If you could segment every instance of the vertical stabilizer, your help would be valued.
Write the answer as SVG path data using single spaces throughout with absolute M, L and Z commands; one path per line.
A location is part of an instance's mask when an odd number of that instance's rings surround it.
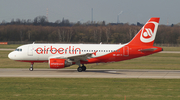
M 129 45 L 133 45 L 144 46 L 153 46 L 156 35 L 156 33 L 157 31 L 160 18 L 151 18 L 141 29 L 136 35 L 129 43 Z

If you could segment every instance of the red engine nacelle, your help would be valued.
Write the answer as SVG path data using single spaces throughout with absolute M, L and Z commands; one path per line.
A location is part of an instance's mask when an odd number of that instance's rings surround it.
M 66 59 L 62 59 L 53 58 L 49 59 L 49 64 L 50 68 L 54 69 L 58 69 L 70 66 L 72 65 L 72 62 L 68 62 Z

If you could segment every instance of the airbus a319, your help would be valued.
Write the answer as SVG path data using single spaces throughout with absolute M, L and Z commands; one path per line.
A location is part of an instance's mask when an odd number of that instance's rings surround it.
M 39 63 L 48 62 L 51 69 L 58 69 L 68 67 L 75 64 L 79 66 L 77 69 L 78 72 L 86 71 L 86 69 L 85 64 L 96 63 L 119 62 L 117 61 L 120 61 L 127 60 L 143 56 L 145 56 L 159 52 L 163 50 L 163 49 L 159 47 L 153 46 L 160 18 L 151 18 L 141 29 L 129 43 L 123 44 L 38 44 L 36 43 L 19 46 L 16 50 L 9 53 L 8 57 L 13 60 L 23 62 L 30 62 L 32 66 L 28 69 L 33 72 L 33 64 L 35 63 Z

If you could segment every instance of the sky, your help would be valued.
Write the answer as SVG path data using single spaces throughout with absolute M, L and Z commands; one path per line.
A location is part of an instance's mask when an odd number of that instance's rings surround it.
M 75 22 L 80 21 L 83 23 L 89 21 L 91 21 L 91 10 L 93 7 L 93 20 L 97 22 L 100 21 L 106 21 L 106 23 L 117 23 L 117 16 L 122 10 L 123 12 L 119 15 L 119 19 L 121 23 L 124 23 L 135 24 L 138 22 L 145 24 L 151 17 L 160 17 L 160 24 L 170 25 L 172 24 L 176 24 L 180 22 L 180 0 L 1 0 L 0 7 L 0 23 L 4 20 L 8 22 L 10 22 L 14 17 L 15 21 L 17 18 L 22 19 L 29 19 L 34 20 L 35 17 L 40 16 L 46 16 L 47 10 L 48 7 L 48 20 L 51 22 L 55 22 L 56 20 L 69 19 L 71 23 L 72 22 Z

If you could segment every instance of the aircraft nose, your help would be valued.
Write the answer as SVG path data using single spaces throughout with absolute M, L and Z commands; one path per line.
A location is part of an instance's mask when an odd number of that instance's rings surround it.
M 16 56 L 13 52 L 11 52 L 8 54 L 8 58 L 13 60 Z

